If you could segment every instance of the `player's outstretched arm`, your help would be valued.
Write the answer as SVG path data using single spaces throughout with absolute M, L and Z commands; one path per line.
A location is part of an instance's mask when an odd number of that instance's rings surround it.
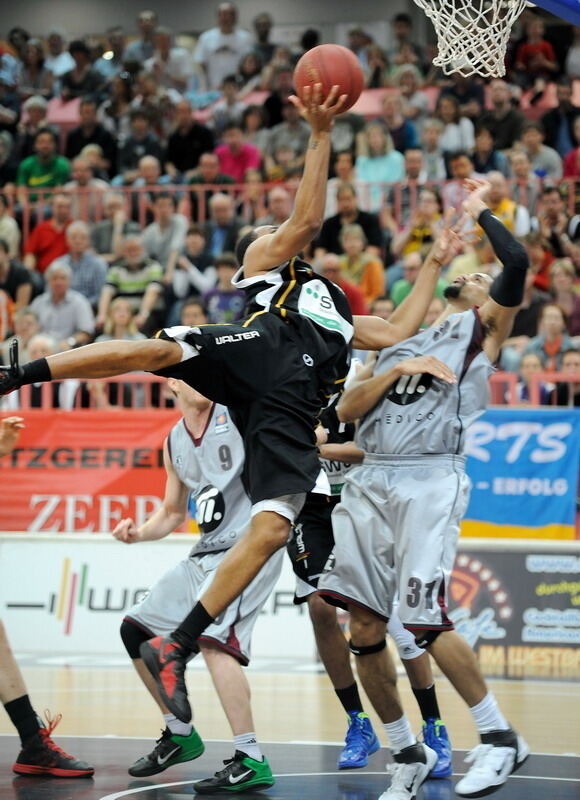
M 137 527 L 131 517 L 121 520 L 111 534 L 120 541 L 130 544 L 138 542 L 158 540 L 165 537 L 180 527 L 185 520 L 189 490 L 178 477 L 173 467 L 170 457 L 166 440 L 163 447 L 164 461 L 167 476 L 164 497 L 161 507 L 149 517 L 143 525 Z
M 20 367 L 0 367 L 0 396 L 8 393 L 26 384 L 71 378 L 85 379 L 111 377 L 134 371 L 156 371 L 179 363 L 182 356 L 181 348 L 177 343 L 159 339 L 151 339 L 135 342 L 117 340 L 92 344 L 27 363 Z
M 295 256 L 313 240 L 323 222 L 331 145 L 330 132 L 334 117 L 341 112 L 347 95 L 338 95 L 339 87 L 335 85 L 324 102 L 321 95 L 321 84 L 316 84 L 312 91 L 305 87 L 302 101 L 293 95 L 289 98 L 300 110 L 302 115 L 311 126 L 311 133 L 306 154 L 303 173 L 295 198 L 293 213 L 275 232 L 259 237 L 248 248 L 244 261 L 244 274 L 246 278 L 268 271 Z
M 488 330 L 483 348 L 492 362 L 496 361 L 501 347 L 512 330 L 514 319 L 523 300 L 526 276 L 529 265 L 529 259 L 524 247 L 491 211 L 485 203 L 490 185 L 487 181 L 469 180 L 465 182 L 471 193 L 463 205 L 464 211 L 477 221 L 488 237 L 496 255 L 503 265 L 503 270 L 495 279 L 490 289 L 490 297 L 480 309 L 481 320 Z

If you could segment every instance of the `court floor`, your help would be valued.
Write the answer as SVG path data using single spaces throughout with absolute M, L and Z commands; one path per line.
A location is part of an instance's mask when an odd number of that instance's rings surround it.
M 6 714 L 0 715 L 0 800 L 109 800 L 128 796 L 140 800 L 174 800 L 193 796 L 192 782 L 213 774 L 232 753 L 228 726 L 202 661 L 193 664 L 188 671 L 188 683 L 198 730 L 206 742 L 206 752 L 199 760 L 172 768 L 150 779 L 136 780 L 125 771 L 136 758 L 150 750 L 163 722 L 132 669 L 121 657 L 30 657 L 18 655 L 34 706 L 64 714 L 53 738 L 66 750 L 95 765 L 95 778 L 73 780 L 17 777 L 9 771 L 19 746 Z M 242 796 L 289 800 L 376 800 L 390 782 L 384 768 L 389 756 L 386 747 L 374 755 L 363 770 L 337 772 L 336 761 L 345 728 L 344 715 L 325 675 L 315 662 L 260 660 L 249 671 L 257 733 L 278 781 L 268 792 L 246 793 Z M 501 680 L 490 684 L 511 723 L 525 735 L 533 754 L 521 770 L 495 796 L 500 800 L 578 800 L 580 793 L 580 688 L 579 683 Z M 424 800 L 447 800 L 454 797 L 453 784 L 465 772 L 464 751 L 477 744 L 470 716 L 446 681 L 440 678 L 437 684 L 442 713 L 454 745 L 454 779 L 427 781 L 418 796 Z M 416 731 L 421 722 L 405 677 L 400 678 L 402 696 Z

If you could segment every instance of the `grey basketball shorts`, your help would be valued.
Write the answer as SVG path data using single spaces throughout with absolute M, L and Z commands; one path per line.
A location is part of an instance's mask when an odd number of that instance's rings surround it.
M 335 509 L 332 516 L 335 544 L 334 552 L 319 583 L 319 592 L 329 601 L 346 607 L 350 604 L 366 608 L 387 622 L 392 613 L 393 603 L 398 594 L 400 620 L 408 630 L 449 630 L 454 627 L 446 615 L 448 587 L 455 556 L 460 521 L 467 507 L 470 484 L 464 470 L 464 457 L 448 455 L 418 456 L 380 456 L 366 455 L 364 463 L 348 472 L 340 503 Z
M 152 588 L 147 596 L 128 611 L 125 616 L 154 635 L 167 635 L 176 628 L 211 584 L 217 569 L 227 551 L 197 556 L 193 555 L 179 563 L 165 574 Z M 253 629 L 263 606 L 275 586 L 283 565 L 284 551 L 280 550 L 273 555 L 239 597 L 210 625 L 199 639 L 200 643 L 211 643 L 232 655 L 244 666 L 248 665 L 251 654 L 251 640 Z

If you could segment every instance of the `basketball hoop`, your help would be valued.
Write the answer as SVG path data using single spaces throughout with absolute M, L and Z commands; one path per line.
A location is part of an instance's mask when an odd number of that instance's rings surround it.
M 458 73 L 466 77 L 477 74 L 487 77 L 499 77 L 505 74 L 505 54 L 512 26 L 528 4 L 527 0 L 413 0 L 432 22 L 436 32 L 438 44 L 438 54 L 432 63 L 442 68 L 445 74 Z

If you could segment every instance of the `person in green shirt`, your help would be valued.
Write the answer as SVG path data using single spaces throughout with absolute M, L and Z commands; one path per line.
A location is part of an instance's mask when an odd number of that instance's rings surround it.
M 403 273 L 404 277 L 394 283 L 390 291 L 390 296 L 396 307 L 404 300 L 411 291 L 421 268 L 424 259 L 419 251 L 413 251 L 405 256 L 403 260 Z M 443 298 L 444 289 L 447 285 L 447 281 L 439 277 L 433 296 Z
M 23 160 L 19 165 L 16 180 L 18 186 L 34 189 L 59 187 L 65 184 L 70 178 L 70 165 L 67 159 L 57 154 L 57 134 L 49 128 L 42 128 L 36 134 L 34 141 L 35 154 Z M 27 199 L 36 200 L 37 196 L 22 191 L 19 198 L 21 202 L 26 202 Z

